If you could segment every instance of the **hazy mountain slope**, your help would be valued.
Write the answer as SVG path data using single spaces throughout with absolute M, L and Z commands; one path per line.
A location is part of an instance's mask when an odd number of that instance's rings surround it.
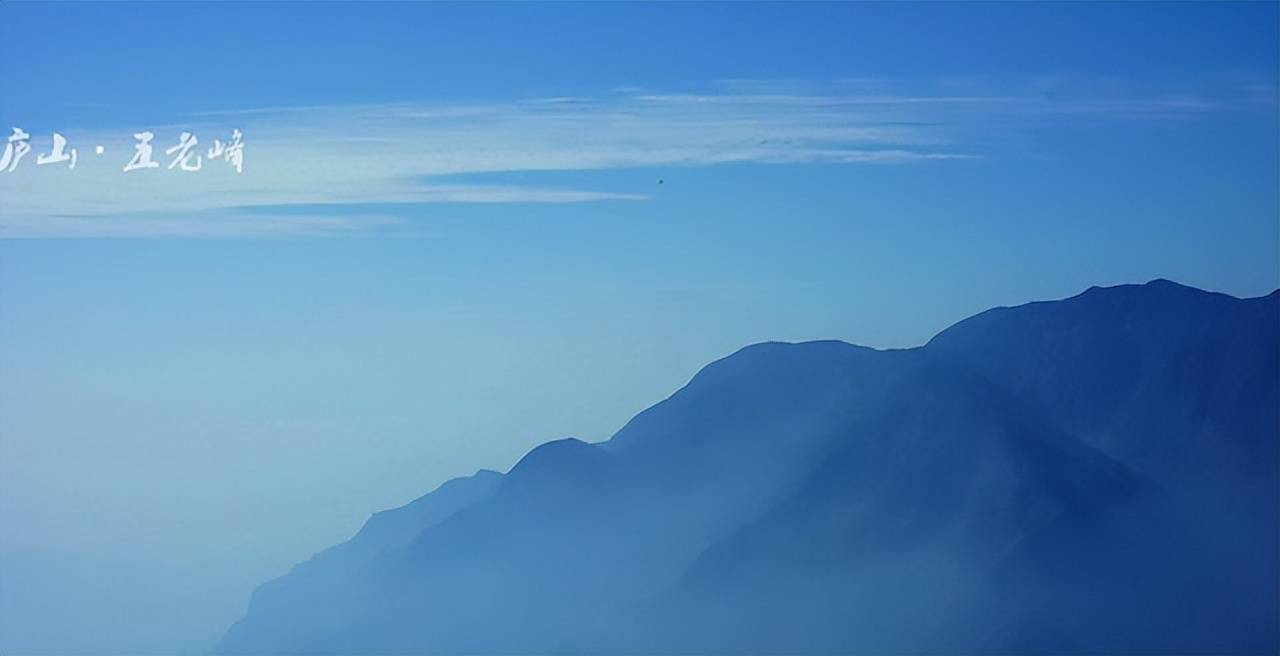
M 1182 619 L 1168 622 L 1164 635 L 1180 635 L 1182 641 L 1164 643 L 1169 648 L 1204 644 L 1203 650 L 1219 652 L 1243 645 L 1246 651 L 1274 651 L 1280 641 L 1280 483 L 1280 292 L 1253 299 L 1239 299 L 1159 280 L 1147 284 L 1093 289 L 1070 299 L 988 311 L 953 326 L 936 337 L 924 350 L 987 376 L 1057 426 L 1144 473 L 1165 490 L 1179 522 L 1180 544 L 1189 545 L 1178 568 L 1184 572 L 1201 564 L 1211 569 L 1196 585 L 1167 592 L 1180 598 L 1220 596 L 1215 602 L 1180 608 Z M 1206 634 L 1214 625 L 1237 640 L 1224 642 Z M 1155 553 L 1173 558 L 1167 547 Z
M 1113 651 L 1173 648 L 1241 653 L 1280 646 L 1274 618 L 1275 503 L 1280 363 L 1280 296 L 1241 300 L 1160 282 L 1090 291 L 1076 298 L 988 312 L 956 325 L 921 349 L 882 352 L 835 342 L 755 345 L 710 365 L 671 398 L 641 413 L 606 444 L 554 441 L 532 451 L 487 495 L 389 550 L 376 550 L 356 568 L 337 560 L 323 578 L 345 582 L 320 601 L 303 576 L 281 579 L 272 604 L 263 591 L 221 647 L 237 652 L 376 653 L 655 652 Z
M 1091 289 L 1071 299 L 990 310 L 959 323 L 936 336 L 925 349 L 980 372 L 1035 408 L 1056 426 L 1166 482 L 1200 493 L 1202 485 L 1234 484 L 1240 475 L 1251 477 L 1273 474 L 1280 414 L 1280 293 L 1243 300 L 1159 280 L 1147 284 Z
M 276 646 L 255 642 L 270 634 L 259 625 L 287 625 L 290 631 L 301 634 L 325 630 L 335 622 L 341 622 L 351 611 L 349 603 L 369 563 L 379 556 L 408 545 L 419 533 L 438 524 L 462 509 L 486 499 L 496 491 L 503 477 L 497 472 L 482 470 L 469 477 L 452 479 L 431 492 L 403 506 L 374 514 L 351 540 L 325 550 L 293 568 L 288 574 L 259 586 L 254 592 L 246 616 L 230 628 L 222 643 L 236 649 L 253 639 L 255 650 L 274 650 Z
M 848 653 L 1257 653 L 1276 643 L 1274 620 L 1263 597 L 1274 586 L 1257 576 L 1258 561 L 1233 561 L 1185 517 L 1187 509 L 1153 481 L 1109 457 L 1037 421 L 1005 393 L 979 376 L 926 366 L 906 382 L 878 416 L 850 427 L 847 445 L 824 462 L 799 491 L 761 519 L 715 545 L 695 563 L 681 584 L 651 607 L 653 625 L 681 628 L 646 647 L 656 651 L 759 652 Z
M 584 626 L 583 613 L 606 614 L 656 594 L 677 579 L 683 569 L 709 544 L 768 507 L 816 463 L 824 440 L 856 408 L 872 403 L 891 355 L 834 341 L 798 345 L 774 343 L 752 346 L 706 367 L 684 388 L 636 418 L 607 445 L 588 445 L 572 439 L 539 446 L 514 467 L 494 496 L 423 534 L 410 548 L 380 561 L 384 577 L 369 577 L 350 627 L 328 635 L 307 635 L 279 622 L 255 622 L 256 638 L 242 631 L 223 642 L 226 649 L 271 643 L 302 651 L 355 649 L 472 651 L 519 650 L 557 640 L 557 631 Z M 448 631 L 426 630 L 433 618 L 447 617 Z M 508 618 L 502 631 L 491 630 L 495 615 Z

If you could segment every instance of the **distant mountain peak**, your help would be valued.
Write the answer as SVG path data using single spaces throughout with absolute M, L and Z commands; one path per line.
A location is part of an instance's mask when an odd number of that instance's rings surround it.
M 526 454 L 510 471 L 503 482 L 503 490 L 530 489 L 554 482 L 574 481 L 597 476 L 603 471 L 610 456 L 609 452 L 597 445 L 585 442 L 577 438 L 563 438 L 539 445 Z
M 1144 283 L 1129 283 L 1106 286 L 1092 286 L 1076 296 L 1065 300 L 1092 298 L 1104 298 L 1116 300 L 1127 300 L 1133 298 L 1156 300 L 1197 299 L 1240 300 L 1240 298 L 1221 292 L 1207 290 L 1184 284 L 1165 278 L 1156 278 Z M 1038 301 L 1027 305 L 1053 303 L 1053 301 Z
M 263 588 L 221 647 L 228 653 L 653 653 L 1275 653 L 1280 641 L 1277 467 L 1280 452 L 1280 290 L 1262 301 L 1203 291 L 1162 278 L 1139 284 L 1093 287 L 1071 298 L 989 310 L 954 324 L 921 348 L 880 351 L 837 341 L 755 343 L 708 365 L 672 396 L 635 416 L 606 444 L 563 438 L 534 447 L 505 475 L 487 471 L 450 483 L 399 510 L 377 514 L 358 538 Z

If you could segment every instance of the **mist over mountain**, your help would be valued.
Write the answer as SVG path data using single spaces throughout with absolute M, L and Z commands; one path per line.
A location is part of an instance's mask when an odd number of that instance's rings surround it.
M 1243 300 L 1161 281 L 1090 290 L 1069 299 L 990 310 L 953 325 L 921 348 L 882 351 L 834 342 L 756 344 L 707 366 L 670 398 L 640 413 L 606 443 L 557 440 L 535 448 L 506 474 L 485 472 L 452 481 L 402 508 L 375 514 L 353 539 L 317 555 L 255 591 L 245 617 L 230 628 L 217 649 L 224 653 L 1198 653 L 1273 653 L 1280 648 L 1280 293 Z

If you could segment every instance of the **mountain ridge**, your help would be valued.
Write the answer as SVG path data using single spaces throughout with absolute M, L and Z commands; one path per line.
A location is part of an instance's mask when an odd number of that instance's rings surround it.
M 1277 578 L 1276 501 L 1276 446 L 1280 417 L 1280 291 L 1246 300 L 1157 279 L 1144 284 L 1095 287 L 1065 299 L 994 308 L 956 323 L 920 347 L 878 350 L 833 340 L 758 343 L 710 363 L 668 398 L 639 413 L 604 443 L 557 440 L 535 448 L 488 489 L 402 541 L 378 545 L 363 563 L 339 562 L 309 585 L 278 579 L 276 604 L 256 599 L 219 646 L 227 653 L 384 653 L 635 652 L 1003 652 L 1102 652 L 1177 649 L 1238 653 L 1280 647 L 1278 595 L 1259 583 Z M 1094 609 L 1069 570 L 1092 587 L 1109 591 L 1112 616 Z M 1177 617 L 1180 624 L 1158 631 L 1160 617 Z

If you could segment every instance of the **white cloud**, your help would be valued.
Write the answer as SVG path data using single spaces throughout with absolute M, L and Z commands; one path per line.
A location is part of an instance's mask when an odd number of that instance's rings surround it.
M 490 103 L 407 103 L 255 109 L 203 113 L 178 126 L 134 126 L 64 133 L 80 153 L 77 169 L 35 165 L 35 156 L 49 149 L 49 135 L 32 135 L 33 151 L 14 173 L 0 174 L 0 236 L 226 234 L 344 232 L 382 226 L 391 218 L 368 208 L 390 203 L 564 203 L 644 200 L 644 191 L 537 187 L 460 182 L 450 176 L 535 171 L 581 171 L 633 167 L 703 166 L 728 163 L 885 165 L 976 158 L 975 144 L 955 144 L 967 123 L 1060 121 L 1069 116 L 1187 116 L 1219 108 L 1192 95 L 1128 98 L 1109 93 L 1091 97 L 1064 83 L 1041 79 L 1024 85 L 1019 93 L 997 92 L 991 84 L 952 80 L 937 84 L 927 93 L 898 92 L 882 81 L 847 80 L 818 89 L 805 82 L 738 81 L 720 83 L 715 94 L 664 94 L 631 89 L 597 97 L 549 97 Z M 204 148 L 236 127 L 245 134 L 245 169 L 239 176 L 222 161 L 206 161 L 201 172 L 167 171 L 164 151 L 183 129 L 197 134 Z M 133 131 L 153 130 L 159 169 L 122 173 L 121 168 L 133 153 Z M 253 211 L 259 206 L 358 205 L 362 208 L 303 219 Z M 1059 98 L 1053 94 L 1061 87 L 1072 91 Z M 103 156 L 92 152 L 99 143 L 106 147 Z

